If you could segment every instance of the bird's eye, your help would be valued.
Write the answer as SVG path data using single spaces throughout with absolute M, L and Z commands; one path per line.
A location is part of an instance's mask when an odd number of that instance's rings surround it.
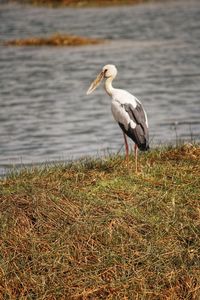
M 104 72 L 105 74 L 107 71 L 107 69 L 105 69 Z

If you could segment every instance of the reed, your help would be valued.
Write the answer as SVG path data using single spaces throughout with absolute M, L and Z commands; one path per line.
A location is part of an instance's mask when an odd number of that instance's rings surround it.
M 135 174 L 134 158 L 128 164 L 124 164 L 124 157 L 117 155 L 96 159 L 87 159 L 56 166 L 26 169 L 0 180 L 0 295 L 0 299 L 142 299 L 154 300 L 173 299 L 200 299 L 200 208 L 199 204 L 200 186 L 200 145 L 189 144 L 173 148 L 157 149 L 140 155 L 140 172 Z

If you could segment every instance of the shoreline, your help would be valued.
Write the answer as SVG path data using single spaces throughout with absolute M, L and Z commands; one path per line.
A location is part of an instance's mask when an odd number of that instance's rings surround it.
M 19 173 L 20 171 L 27 170 L 43 168 L 49 168 L 58 167 L 62 165 L 66 165 L 83 163 L 88 161 L 103 160 L 108 158 L 109 157 L 114 157 L 117 155 L 114 153 L 111 154 L 99 156 L 95 154 L 91 155 L 86 155 L 74 158 L 58 159 L 45 160 L 37 161 L 29 161 L 21 162 L 21 157 L 17 162 L 7 163 L 2 163 L 0 166 L 0 180 L 10 174 L 12 174 L 16 172 Z M 151 148 L 149 152 L 158 152 L 167 151 L 170 149 L 174 151 L 186 151 L 192 147 L 196 147 L 199 148 L 199 157 L 200 155 L 200 146 L 199 142 L 183 142 L 185 143 L 175 144 L 168 144 L 159 146 L 155 146 Z M 118 154 L 122 157 L 124 155 L 122 154 Z M 141 156 L 142 155 L 144 154 L 140 152 Z

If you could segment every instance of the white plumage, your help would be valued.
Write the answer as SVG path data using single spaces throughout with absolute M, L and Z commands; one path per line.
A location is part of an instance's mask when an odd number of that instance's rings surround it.
M 129 123 L 130 125 L 131 123 L 131 127 L 134 128 L 136 127 L 136 123 L 131 119 L 127 111 L 125 110 L 123 105 L 127 103 L 131 103 L 133 106 L 135 108 L 137 104 L 136 103 L 135 99 L 130 97 L 130 99 L 128 99 L 132 101 L 123 101 L 123 99 L 127 99 L 128 97 L 127 98 L 123 98 L 123 96 L 128 96 L 127 93 L 123 93 L 123 90 L 115 90 L 112 95 L 111 110 L 114 118 L 116 122 L 123 124 L 126 130 L 128 130 Z
M 121 89 L 117 89 L 112 86 L 112 80 L 116 77 L 117 73 L 117 68 L 113 65 L 105 65 L 100 73 L 90 86 L 86 94 L 91 94 L 100 83 L 103 78 L 106 78 L 105 85 L 105 89 L 108 94 L 112 99 L 111 106 L 111 110 L 114 118 L 119 125 L 123 132 L 126 152 L 126 157 L 128 160 L 129 154 L 129 149 L 126 136 L 130 137 L 135 143 L 135 148 L 134 148 L 136 160 L 136 172 L 137 170 L 137 146 L 140 150 L 145 151 L 149 149 L 149 139 L 148 124 L 147 115 L 140 101 L 134 96 L 128 92 Z

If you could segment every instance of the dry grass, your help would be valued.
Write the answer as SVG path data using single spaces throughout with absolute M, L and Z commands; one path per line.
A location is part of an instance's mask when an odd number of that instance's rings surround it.
M 90 6 L 97 7 L 101 6 L 126 5 L 132 5 L 147 2 L 157 1 L 155 0 L 10 0 L 10 2 L 16 2 L 28 4 L 38 5 L 42 5 L 54 7 L 60 6 L 73 7 L 86 7 Z M 162 1 L 164 0 L 159 0 Z
M 176 148 L 156 150 L 140 155 L 141 172 L 137 176 L 134 172 L 134 162 L 130 160 L 129 165 L 124 164 L 124 157 L 114 156 L 103 159 L 81 161 L 74 163 L 52 167 L 29 169 L 11 175 L 0 182 L 0 299 L 50 299 L 99 299 L 198 300 L 200 296 L 200 210 L 199 202 L 200 190 L 200 145 L 190 145 Z
M 98 39 L 83 37 L 71 35 L 55 34 L 53 35 L 45 38 L 41 37 L 35 37 L 23 39 L 19 39 L 9 40 L 3 43 L 6 46 L 75 46 L 92 45 L 99 44 L 104 42 L 106 42 L 101 39 Z

